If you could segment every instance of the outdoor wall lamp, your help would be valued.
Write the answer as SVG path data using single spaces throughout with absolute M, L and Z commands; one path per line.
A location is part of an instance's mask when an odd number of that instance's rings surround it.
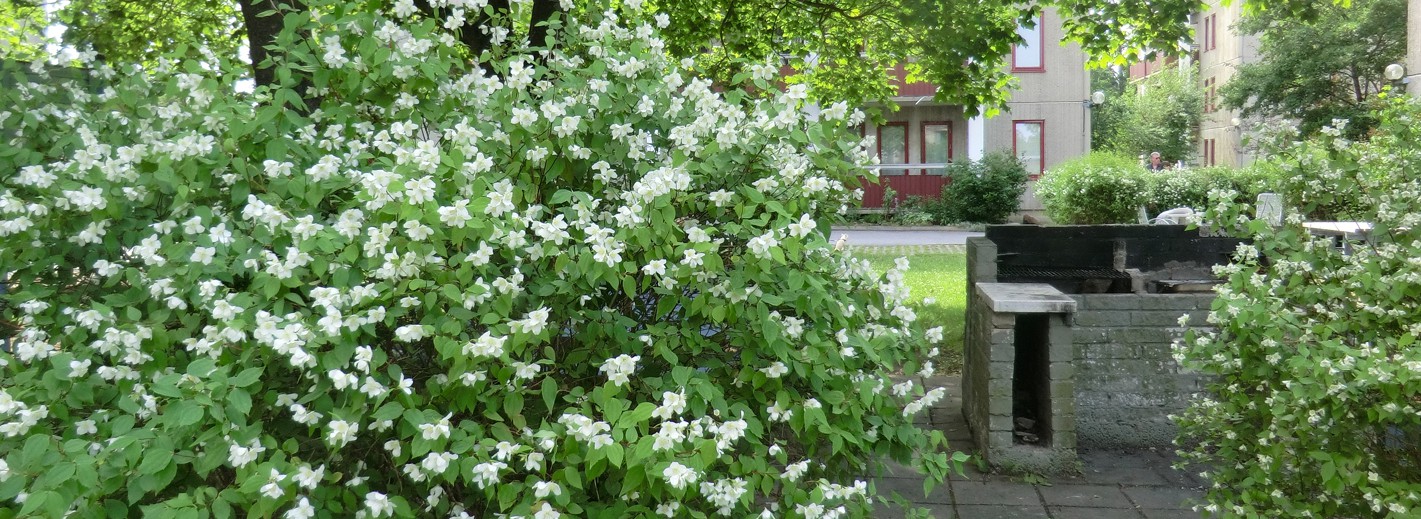
M 1100 105 L 1104 103 L 1106 99 L 1105 92 L 1097 90 L 1091 94 L 1091 97 L 1083 102 L 1083 106 L 1086 108 L 1092 108 Z
M 1384 76 L 1387 80 L 1394 81 L 1402 80 L 1406 74 L 1406 67 L 1402 64 L 1396 62 L 1385 67 L 1384 71 Z

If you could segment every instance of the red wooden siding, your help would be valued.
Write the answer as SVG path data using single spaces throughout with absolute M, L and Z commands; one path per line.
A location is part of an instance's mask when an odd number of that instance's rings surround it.
M 927 198 L 936 198 L 940 197 L 942 189 L 948 182 L 948 177 L 941 175 L 885 175 L 879 177 L 881 183 L 873 184 L 864 179 L 862 186 L 864 193 L 862 208 L 881 208 L 883 204 L 884 187 L 890 186 L 897 191 L 897 201 L 901 202 L 909 196 L 919 196 Z

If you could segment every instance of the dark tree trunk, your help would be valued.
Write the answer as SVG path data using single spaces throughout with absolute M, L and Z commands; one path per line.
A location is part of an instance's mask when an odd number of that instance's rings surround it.
M 267 67 L 261 65 L 270 55 L 268 47 L 274 45 L 277 35 L 282 31 L 284 15 L 279 11 L 272 15 L 264 17 L 257 16 L 265 11 L 276 11 L 279 0 L 238 0 L 247 34 L 249 54 L 252 63 L 254 80 L 257 86 L 270 85 L 275 81 L 274 69 Z M 297 10 L 305 9 L 304 0 L 284 0 L 279 3 L 284 3 Z
M 551 18 L 557 12 L 559 0 L 533 0 L 531 18 L 529 37 L 529 42 L 532 47 L 541 47 L 546 45 L 547 27 L 542 23 Z

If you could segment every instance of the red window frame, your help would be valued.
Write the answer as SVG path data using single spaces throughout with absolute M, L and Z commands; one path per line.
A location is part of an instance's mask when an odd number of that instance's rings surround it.
M 1028 172 L 1031 180 L 1035 180 L 1039 178 L 1044 171 L 1045 158 L 1045 144 L 1046 136 L 1044 119 L 1023 119 L 1021 120 L 1012 120 L 1012 135 L 1013 155 L 1019 158 L 1021 156 L 1018 149 L 1017 136 L 1018 135 L 1017 126 L 1023 124 L 1036 124 L 1039 128 L 1039 156 L 1038 172 Z
M 928 135 L 928 126 L 945 126 L 947 130 L 947 162 L 951 162 L 954 152 L 954 142 L 953 144 L 954 129 L 951 121 L 923 121 L 920 125 L 920 163 L 927 164 L 926 154 L 928 147 L 926 136 Z M 921 170 L 923 175 L 934 174 L 925 168 Z M 945 170 L 938 170 L 937 176 L 945 174 Z
M 1040 73 L 1045 72 L 1045 60 L 1044 53 L 1046 37 L 1045 36 L 1044 18 L 1038 14 L 1033 30 L 1037 32 L 1037 51 L 1039 55 L 1039 65 L 1034 67 L 1023 67 L 1017 65 L 1017 53 L 1021 45 L 1017 44 L 1012 44 L 1011 67 L 1012 72 Z M 1018 30 L 1024 29 L 1019 26 Z
M 877 126 L 876 131 L 876 141 L 877 155 L 880 160 L 880 164 L 883 163 L 883 143 L 882 134 L 885 127 L 897 126 L 903 128 L 903 140 L 904 144 L 903 155 L 903 163 L 907 164 L 910 159 L 909 152 L 910 148 L 909 129 L 909 123 L 906 121 L 896 121 L 894 122 L 888 122 Z M 892 175 L 906 175 L 911 171 L 907 168 L 901 168 L 901 173 L 892 173 Z M 880 176 L 885 175 L 884 170 L 880 168 L 879 172 Z M 895 170 L 900 168 L 891 168 Z

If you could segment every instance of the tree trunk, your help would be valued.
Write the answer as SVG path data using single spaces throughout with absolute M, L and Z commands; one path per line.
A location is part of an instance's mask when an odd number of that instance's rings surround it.
M 551 18 L 557 11 L 559 0 L 533 0 L 529 36 L 529 42 L 532 47 L 543 47 L 546 43 L 547 27 L 542 23 Z
M 238 0 L 247 34 L 249 53 L 253 70 L 253 76 L 257 86 L 270 85 L 275 81 L 274 69 L 261 65 L 270 55 L 268 47 L 274 45 L 277 36 L 283 28 L 284 15 L 279 11 L 272 15 L 264 17 L 257 16 L 265 11 L 276 11 L 278 4 L 278 0 Z M 284 0 L 280 3 L 285 3 L 295 10 L 305 10 L 304 0 Z

